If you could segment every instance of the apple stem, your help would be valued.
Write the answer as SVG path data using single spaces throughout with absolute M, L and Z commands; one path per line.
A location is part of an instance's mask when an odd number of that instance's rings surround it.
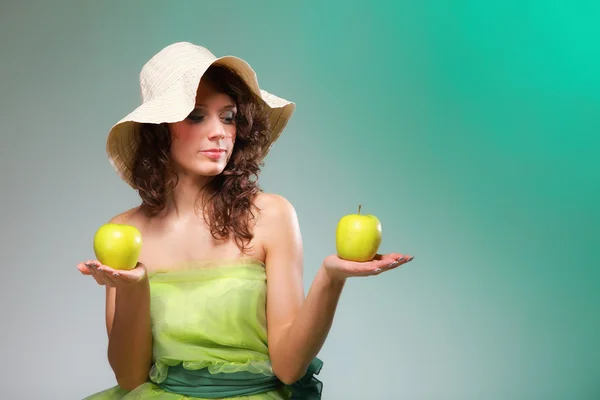
M 362 205 L 360 203 L 358 209 L 358 214 L 360 214 L 361 209 Z

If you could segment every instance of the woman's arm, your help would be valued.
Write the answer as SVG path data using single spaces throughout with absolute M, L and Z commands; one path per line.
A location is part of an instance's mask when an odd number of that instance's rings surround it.
M 296 381 L 304 375 L 310 363 L 322 348 L 331 327 L 338 302 L 345 282 L 345 278 L 332 278 L 322 266 L 315 277 L 306 299 L 304 298 L 302 241 L 297 216 L 293 207 L 285 198 L 275 195 L 269 195 L 263 206 L 262 224 L 267 233 L 265 245 L 268 288 L 267 289 L 267 311 L 269 350 L 274 372 L 283 383 L 290 384 Z
M 306 299 L 304 299 L 302 241 L 298 221 L 294 208 L 285 198 L 275 195 L 266 195 L 264 203 L 259 206 L 263 211 L 262 220 L 262 228 L 267 232 L 265 242 L 267 277 L 267 315 L 269 348 L 273 369 L 280 380 L 287 384 L 294 383 L 305 374 L 311 362 L 321 349 L 327 337 L 332 324 L 340 296 L 347 278 L 378 275 L 411 261 L 414 257 L 398 253 L 378 254 L 371 261 L 359 262 L 343 260 L 334 254 L 326 257 L 313 281 Z
M 119 386 L 124 389 L 130 391 L 147 381 L 152 359 L 152 336 L 150 322 L 150 294 L 149 283 L 145 266 L 139 262 L 137 267 L 130 271 L 116 271 L 107 266 L 100 265 L 96 262 L 97 267 L 87 267 L 89 274 L 93 275 L 98 283 L 106 286 L 106 300 L 105 315 L 108 338 L 108 360 Z M 109 221 L 113 223 L 121 223 L 125 212 Z M 79 269 L 84 271 L 86 266 Z
M 119 386 L 126 390 L 132 390 L 147 381 L 152 359 L 152 340 L 150 322 L 150 295 L 148 277 L 144 276 L 141 280 L 134 284 L 115 287 L 107 287 L 107 305 L 106 309 L 107 331 L 109 339 L 108 350 L 108 360 Z

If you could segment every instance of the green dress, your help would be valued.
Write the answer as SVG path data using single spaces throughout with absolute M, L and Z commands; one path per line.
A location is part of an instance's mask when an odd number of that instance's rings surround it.
M 318 358 L 314 359 L 304 377 L 292 385 L 284 385 L 273 374 L 268 353 L 266 321 L 266 274 L 264 264 L 256 260 L 238 259 L 184 263 L 169 271 L 150 273 L 151 319 L 153 339 L 153 362 L 148 381 L 129 392 L 116 386 L 88 396 L 83 400 L 128 400 L 141 399 L 162 400 L 213 399 L 217 398 L 259 400 L 276 399 L 321 399 L 322 383 L 312 375 L 319 373 L 322 363 Z

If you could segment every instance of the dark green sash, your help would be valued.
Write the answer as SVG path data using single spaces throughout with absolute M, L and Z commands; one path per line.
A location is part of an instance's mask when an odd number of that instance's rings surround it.
M 198 370 L 188 370 L 183 368 L 182 363 L 169 368 L 167 378 L 161 383 L 156 385 L 166 391 L 191 397 L 212 398 L 223 398 L 259 394 L 285 386 L 276 376 L 267 376 L 243 371 L 232 373 L 223 373 L 213 374 L 209 373 L 207 368 Z M 321 359 L 315 358 L 309 366 L 305 375 L 295 383 L 287 386 L 292 393 L 291 400 L 321 400 L 322 384 L 314 375 L 319 373 L 323 365 Z

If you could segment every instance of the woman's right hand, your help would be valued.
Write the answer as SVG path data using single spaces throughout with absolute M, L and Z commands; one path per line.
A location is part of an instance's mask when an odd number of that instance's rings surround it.
M 96 260 L 88 260 L 77 265 L 78 270 L 84 275 L 89 275 L 93 276 L 97 283 L 104 286 L 117 287 L 131 285 L 135 284 L 143 280 L 147 275 L 147 271 L 145 265 L 138 262 L 135 268 L 128 270 L 116 270 L 102 264 Z

